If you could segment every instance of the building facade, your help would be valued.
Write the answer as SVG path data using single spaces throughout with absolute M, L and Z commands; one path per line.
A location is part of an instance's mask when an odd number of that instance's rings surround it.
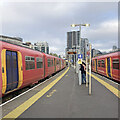
M 22 45 L 23 39 L 19 37 L 12 37 L 1 35 L 0 36 L 0 40 L 2 40 L 15 44 Z
M 80 50 L 81 48 L 81 54 L 83 54 L 83 60 L 87 59 L 86 58 L 87 47 L 85 46 L 87 46 L 89 42 L 87 38 L 81 38 L 81 45 L 80 42 L 80 31 L 70 31 L 72 32 L 67 32 L 67 42 L 66 55 L 66 59 L 70 60 L 71 58 L 73 60 L 71 60 L 74 64 L 75 61 L 76 63 L 77 56 L 75 54 L 73 55 L 68 54 L 68 52 L 77 52 L 77 54 Z
M 47 42 L 38 42 L 34 44 L 34 49 L 37 50 L 38 50 L 47 54 L 49 54 L 49 46 Z

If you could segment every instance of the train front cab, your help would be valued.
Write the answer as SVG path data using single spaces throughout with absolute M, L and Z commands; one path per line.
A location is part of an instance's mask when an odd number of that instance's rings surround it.
M 21 86 L 23 82 L 23 71 L 22 60 L 22 56 L 20 52 L 18 51 L 12 51 L 5 49 L 3 49 L 1 53 L 2 58 L 1 61 L 2 67 L 1 65 L 2 69 L 2 94 L 4 94 L 10 91 L 12 91 L 20 87 L 21 87 Z

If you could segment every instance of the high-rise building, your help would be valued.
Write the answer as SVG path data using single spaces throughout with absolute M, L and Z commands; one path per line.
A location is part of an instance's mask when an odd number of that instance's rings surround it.
M 79 48 L 79 31 L 70 31 L 72 32 L 67 32 L 67 42 L 66 55 L 66 59 L 68 59 L 69 55 L 67 54 L 69 50 L 70 51 L 72 51 L 70 52 L 74 51 Z M 73 58 L 73 56 L 71 57 Z M 73 60 L 73 61 L 74 61 L 75 60 Z
M 38 42 L 34 44 L 34 49 L 38 50 L 47 54 L 49 54 L 49 47 L 47 42 Z
M 83 54 L 83 60 L 85 60 L 86 59 L 87 47 L 89 43 L 89 42 L 87 38 L 81 38 L 81 54 Z
M 86 46 L 87 46 L 89 41 L 88 40 L 87 38 L 81 38 L 81 45 L 80 42 L 80 31 L 74 31 L 70 32 L 67 32 L 67 42 L 66 55 L 66 59 L 69 59 L 69 56 L 71 56 L 72 59 L 73 57 L 73 61 L 75 61 L 76 55 L 72 55 L 68 55 L 68 52 L 73 52 L 77 51 L 78 52 L 80 48 L 81 50 L 81 54 L 83 54 L 83 60 L 87 59 L 86 58 L 86 54 L 87 50 Z
M 72 47 L 72 32 L 67 32 L 67 49 L 71 49 Z

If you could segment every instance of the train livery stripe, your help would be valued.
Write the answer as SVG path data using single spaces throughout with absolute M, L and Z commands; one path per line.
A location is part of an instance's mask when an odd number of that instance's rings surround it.
M 6 91 L 7 78 L 6 73 L 6 49 L 3 49 L 1 53 L 2 59 L 2 93 L 3 95 Z
M 14 120 L 18 117 L 26 110 L 32 105 L 39 99 L 47 92 L 60 80 L 61 80 L 64 75 L 68 72 L 69 68 L 68 66 L 68 69 L 63 73 L 61 74 L 63 75 L 61 75 L 56 79 L 53 81 L 48 85 L 44 88 L 29 99 L 19 106 L 5 116 L 4 115 L 3 119 L 10 118 L 8 119 L 12 118 L 10 119 Z
M 18 66 L 19 76 L 19 80 L 18 87 L 16 88 L 20 88 L 23 82 L 23 71 L 22 60 L 22 56 L 20 52 L 18 50 L 17 54 L 18 52 Z
M 106 74 L 108 78 L 108 71 L 107 66 L 108 68 L 107 61 L 107 57 L 106 60 Z

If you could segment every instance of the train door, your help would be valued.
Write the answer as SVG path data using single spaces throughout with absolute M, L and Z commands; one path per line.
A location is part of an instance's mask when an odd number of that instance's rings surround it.
M 97 73 L 97 59 L 95 59 L 95 67 Z
M 44 64 L 44 79 L 45 77 L 45 73 L 46 75 L 45 70 L 46 70 L 45 65 L 45 56 L 43 56 Z
M 108 77 L 111 77 L 111 73 L 110 66 L 110 58 L 107 58 L 107 69 Z
M 56 61 L 54 57 L 54 72 L 56 72 Z
M 9 51 L 7 49 L 6 54 L 6 67 L 7 81 L 7 85 L 6 92 L 14 89 L 17 88 L 19 79 L 18 72 L 18 59 L 17 52 Z
M 59 60 L 59 71 L 61 68 L 61 60 Z

